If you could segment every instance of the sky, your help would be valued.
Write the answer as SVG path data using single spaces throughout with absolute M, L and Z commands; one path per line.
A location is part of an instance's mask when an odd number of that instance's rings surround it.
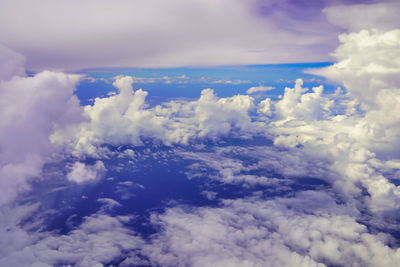
M 364 28 L 380 27 L 387 28 L 398 23 L 396 10 L 398 5 L 393 3 L 396 8 L 389 8 L 383 3 L 376 3 L 371 10 L 367 7 L 375 1 L 302 1 L 292 0 L 278 1 L 272 0 L 230 1 L 226 0 L 170 1 L 154 0 L 148 1 L 120 0 L 116 1 L 102 0 L 83 1 L 19 0 L 2 0 L 2 8 L 0 12 L 0 39 L 3 45 L 23 55 L 26 59 L 26 68 L 34 71 L 47 69 L 62 70 L 73 70 L 91 67 L 164 67 L 287 63 L 333 61 L 330 54 L 338 44 L 337 35 L 347 30 L 358 31 Z M 382 19 L 377 19 L 377 10 Z
M 397 1 L 193 0 L 150 1 L 128 0 L 0 0 L 0 237 L 0 266 L 44 267 L 55 266 L 398 266 L 400 261 L 400 112 L 400 5 Z

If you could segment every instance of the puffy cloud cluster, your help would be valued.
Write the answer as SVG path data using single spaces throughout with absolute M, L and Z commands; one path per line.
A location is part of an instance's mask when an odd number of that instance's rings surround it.
M 338 37 L 342 44 L 332 54 L 340 61 L 329 67 L 312 71 L 312 73 L 322 75 L 333 81 L 344 85 L 352 97 L 359 99 L 365 105 L 377 105 L 378 94 L 385 94 L 386 90 L 396 91 L 400 84 L 400 60 L 399 56 L 400 48 L 400 30 L 397 29 L 384 32 L 375 30 L 371 31 L 363 30 L 357 33 L 343 34 Z
M 1 226 L 8 230 L 0 230 L 2 233 L 2 239 L 0 242 L 0 266 L 36 266 L 40 267 L 57 266 L 77 266 L 81 267 L 92 266 L 104 266 L 123 261 L 128 252 L 139 248 L 145 244 L 143 240 L 125 226 L 132 218 L 125 216 L 112 217 L 104 214 L 98 213 L 85 218 L 82 224 L 77 228 L 64 235 L 56 235 L 55 233 L 47 232 L 32 233 L 29 229 L 22 228 L 17 226 L 21 219 L 30 215 L 35 207 L 19 207 L 18 214 L 8 213 L 6 217 L 12 216 L 13 221 L 9 222 L 1 221 Z M 141 262 L 136 261 L 137 264 Z
M 390 236 L 367 230 L 365 214 L 378 218 L 383 229 L 391 218 L 378 215 L 397 216 L 400 206 L 400 187 L 396 185 L 400 171 L 400 156 L 397 146 L 400 142 L 400 86 L 400 30 L 386 30 L 396 18 L 386 6 L 378 5 L 380 11 L 391 16 L 378 29 L 341 35 L 342 45 L 333 53 L 339 62 L 324 69 L 311 71 L 343 86 L 347 91 L 325 96 L 322 86 L 312 88 L 311 93 L 299 79 L 293 88 L 286 88 L 283 97 L 276 101 L 266 98 L 255 107 L 252 98 L 246 94 L 219 99 L 211 89 L 204 89 L 197 101 L 173 101 L 150 108 L 145 103 L 147 92 L 132 89 L 133 77 L 118 77 L 113 84 L 120 92 L 105 98 L 96 98 L 92 106 L 81 107 L 73 94 L 75 78 L 64 74 L 45 71 L 30 77 L 24 77 L 24 57 L 4 47 L 0 47 L 0 181 L 1 190 L 0 201 L 0 266 L 50 266 L 55 265 L 98 266 L 116 264 L 123 266 L 147 264 L 139 254 L 146 256 L 151 264 L 172 266 L 249 265 L 293 266 L 356 265 L 395 266 L 400 260 L 400 250 L 389 247 Z M 57 147 L 80 156 L 84 154 L 100 156 L 102 145 L 141 145 L 147 139 L 166 144 L 187 144 L 198 138 L 215 139 L 224 136 L 249 137 L 262 133 L 273 138 L 273 146 L 246 147 L 238 148 L 225 147 L 215 151 L 195 153 L 179 152 L 186 159 L 196 160 L 187 173 L 189 178 L 198 177 L 205 170 L 215 170 L 207 176 L 225 183 L 259 186 L 264 189 L 271 184 L 276 188 L 290 184 L 287 179 L 272 179 L 256 170 L 273 170 L 288 178 L 300 176 L 323 179 L 334 188 L 319 192 L 299 192 L 295 197 L 266 200 L 258 197 L 222 201 L 220 207 L 173 207 L 160 214 L 153 214 L 152 222 L 160 227 L 160 232 L 145 242 L 126 227 L 132 218 L 121 216 L 113 217 L 103 214 L 123 205 L 111 198 L 101 197 L 96 201 L 103 205 L 100 212 L 86 218 L 81 225 L 64 235 L 36 231 L 41 224 L 31 218 L 32 227 L 22 226 L 22 222 L 36 206 L 6 206 L 21 192 L 27 189 L 31 180 L 40 175 L 44 164 L 50 160 Z M 74 162 L 65 178 L 77 183 L 98 180 L 105 171 L 103 161 L 98 161 L 93 165 Z M 124 193 L 123 201 L 131 197 L 126 188 L 134 185 L 129 180 L 116 187 L 117 192 Z M 202 194 L 213 201 L 220 195 L 210 187 L 203 188 Z M 21 36 L 19 32 L 10 32 L 0 25 L 0 36 Z M 205 1 L 198 4 L 213 10 L 213 6 L 226 3 Z M 238 155 L 258 160 L 250 165 L 241 161 Z M 137 157 L 136 151 L 126 150 L 124 157 Z M 74 67 L 79 61 L 71 63 L 67 59 L 61 66 Z M 166 62 L 176 55 L 173 50 L 167 52 Z M 335 16 L 341 12 L 339 8 L 326 10 Z M 221 45 L 229 54 L 238 50 L 227 48 L 222 41 Z M 249 115 L 253 109 L 257 111 L 255 119 Z M 257 37 L 258 28 L 248 33 Z M 94 63 L 105 62 L 107 56 Z M 249 93 L 262 90 L 254 87 Z M 99 6 L 109 5 L 101 0 Z M 34 50 L 31 55 L 42 56 Z M 336 200 L 332 192 L 339 193 Z M 104 28 L 113 33 L 113 28 Z
M 400 206 L 400 188 L 389 179 L 394 177 L 390 173 L 395 172 L 398 167 L 388 162 L 397 162 L 400 156 L 396 147 L 400 140 L 400 117 L 395 111 L 400 109 L 400 82 L 398 78 L 400 70 L 400 37 L 399 30 L 393 30 L 386 32 L 373 32 L 363 31 L 346 35 L 342 35 L 340 39 L 343 44 L 338 48 L 334 54 L 338 59 L 337 63 L 321 70 L 313 70 L 312 73 L 323 75 L 334 81 L 343 85 L 347 90 L 347 94 L 322 95 L 322 87 L 313 88 L 314 92 L 310 93 L 302 87 L 302 83 L 299 79 L 293 89 L 287 88 L 282 99 L 271 106 L 275 112 L 269 130 L 275 133 L 274 144 L 281 147 L 286 147 L 298 152 L 304 160 L 316 161 L 324 158 L 329 167 L 325 178 L 333 184 L 336 189 L 351 198 L 362 196 L 362 190 L 366 189 L 369 195 L 364 198 L 373 211 L 379 212 L 397 210 Z M 341 113 L 333 112 L 334 105 L 343 107 Z M 382 168 L 390 164 L 391 168 Z
M 275 104 L 276 114 L 280 120 L 304 120 L 308 121 L 313 120 L 318 120 L 327 117 L 330 111 L 330 107 L 333 105 L 333 101 L 326 97 L 322 96 L 323 88 L 322 86 L 314 87 L 312 93 L 306 93 L 308 89 L 302 87 L 303 83 L 302 79 L 298 79 L 293 89 L 289 88 L 285 88 L 284 96 L 279 102 Z
M 152 220 L 162 226 L 162 230 L 144 250 L 153 264 L 165 266 L 285 266 L 340 266 L 344 265 L 365 266 L 390 266 L 397 265 L 400 255 L 400 250 L 392 249 L 384 244 L 387 240 L 387 235 L 370 235 L 366 227 L 347 214 L 352 212 L 350 207 L 337 205 L 334 199 L 323 192 L 307 191 L 301 193 L 294 198 L 265 201 L 256 197 L 247 199 L 231 200 L 224 201 L 224 205 L 219 208 L 201 208 L 189 209 L 177 207 L 168 209 L 165 214 L 154 215 Z
M 141 90 L 133 91 L 132 86 L 132 80 L 130 76 L 116 78 L 113 85 L 119 89 L 119 93 L 105 98 L 96 98 L 93 106 L 86 106 L 84 112 L 89 120 L 80 124 L 71 126 L 69 130 L 58 131 L 52 137 L 53 143 L 64 146 L 67 142 L 77 154 L 82 153 L 96 155 L 98 146 L 102 144 L 112 144 L 116 145 L 125 144 L 142 145 L 142 139 L 151 138 L 168 144 L 179 143 L 186 144 L 190 141 L 197 138 L 205 138 L 214 139 L 221 136 L 231 134 L 243 135 L 248 133 L 250 129 L 255 129 L 258 124 L 252 123 L 248 112 L 253 106 L 253 99 L 245 95 L 238 95 L 227 98 L 218 98 L 211 89 L 203 90 L 199 99 L 191 102 L 170 102 L 148 109 L 145 100 L 148 93 Z

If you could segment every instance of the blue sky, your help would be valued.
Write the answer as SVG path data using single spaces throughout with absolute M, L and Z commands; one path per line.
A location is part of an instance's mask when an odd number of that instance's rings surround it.
M 96 81 L 92 80 L 84 80 L 78 85 L 76 93 L 83 104 L 90 104 L 89 99 L 106 96 L 110 91 L 116 91 L 112 84 L 113 78 L 119 75 L 127 75 L 135 77 L 137 81 L 132 85 L 136 89 L 141 88 L 149 92 L 149 101 L 155 100 L 158 104 L 161 98 L 189 98 L 194 99 L 199 97 L 201 91 L 206 88 L 213 88 L 219 97 L 227 97 L 236 94 L 245 94 L 248 89 L 255 86 L 271 86 L 277 89 L 263 93 L 275 97 L 282 94 L 285 87 L 293 85 L 296 79 L 301 78 L 304 80 L 307 86 L 316 86 L 326 83 L 324 78 L 322 77 L 305 73 L 307 69 L 326 67 L 333 63 L 301 63 L 296 64 L 257 65 L 247 66 L 229 66 L 198 68 L 166 68 L 150 69 L 146 68 L 136 69 L 101 69 L 82 71 L 77 72 L 79 73 L 97 79 Z M 333 92 L 336 88 L 335 84 L 326 84 L 326 92 Z

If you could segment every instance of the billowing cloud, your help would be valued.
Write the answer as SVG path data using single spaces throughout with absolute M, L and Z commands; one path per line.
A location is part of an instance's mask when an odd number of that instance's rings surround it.
M 395 210 L 400 209 L 400 188 L 385 177 L 385 171 L 379 168 L 388 161 L 398 160 L 399 155 L 395 145 L 399 142 L 400 130 L 400 118 L 397 113 L 392 111 L 399 109 L 400 97 L 399 93 L 400 83 L 398 76 L 400 68 L 399 62 L 400 36 L 398 30 L 384 32 L 372 32 L 364 31 L 341 36 L 342 45 L 333 54 L 338 58 L 338 62 L 331 66 L 320 70 L 311 71 L 317 74 L 323 75 L 345 86 L 348 93 L 342 96 L 343 102 L 336 98 L 336 106 L 344 105 L 342 111 L 337 114 L 332 114 L 331 110 L 336 96 L 331 100 L 326 96 L 321 95 L 322 88 L 314 88 L 314 93 L 308 93 L 301 85 L 301 81 L 297 81 L 295 88 L 291 89 L 285 89 L 285 94 L 282 99 L 275 104 L 275 121 L 271 123 L 277 135 L 274 141 L 275 145 L 292 148 L 304 153 L 303 159 L 314 160 L 318 158 L 325 158 L 330 166 L 332 173 L 327 176 L 336 189 L 351 197 L 361 196 L 362 190 L 366 189 L 370 195 L 365 199 L 372 210 L 376 212 Z
M 28 189 L 28 180 L 40 174 L 42 166 L 54 150 L 48 137 L 57 129 L 61 131 L 69 124 L 82 121 L 82 111 L 77 97 L 73 95 L 74 89 L 74 79 L 65 74 L 45 71 L 33 77 L 22 77 L 17 75 L 23 74 L 23 68 L 20 64 L 21 57 L 14 52 L 0 49 L 1 58 L 10 58 L 4 62 L 0 61 L 0 76 L 5 78 L 0 84 L 0 113 L 2 118 L 0 122 L 0 184 L 2 191 L 0 198 L 0 204 L 6 203 L 14 199 L 18 193 Z M 9 56 L 15 56 L 14 60 Z
M 166 144 L 180 143 L 185 144 L 192 140 L 199 138 L 205 138 L 214 139 L 220 136 L 231 134 L 246 135 L 251 130 L 257 128 L 257 123 L 252 123 L 248 112 L 253 106 L 253 99 L 245 95 L 238 95 L 226 98 L 218 98 L 211 89 L 203 90 L 200 97 L 197 101 L 185 102 L 172 101 L 152 108 L 147 108 L 145 101 L 147 93 L 141 90 L 133 91 L 132 86 L 132 76 L 117 77 L 113 85 L 119 89 L 119 93 L 105 98 L 96 98 L 93 106 L 85 106 L 85 114 L 90 121 L 71 127 L 78 130 L 71 135 L 65 131 L 56 132 L 51 138 L 54 144 L 63 146 L 69 144 L 76 153 L 96 154 L 98 145 L 105 144 L 112 144 L 116 145 L 125 144 L 141 145 L 143 138 L 153 138 Z
M 216 12 L 229 4 L 225 1 L 196 1 L 176 9 L 177 2 L 165 3 L 154 0 L 141 5 L 142 9 L 134 10 L 128 7 L 139 2 L 118 0 L 121 5 L 101 0 L 94 5 L 89 1 L 79 2 L 80 8 L 72 9 L 69 2 L 33 1 L 5 1 L 7 9 L 0 9 L 0 36 L 7 46 L 22 52 L 23 56 L 4 47 L 0 47 L 0 177 L 0 234 L 0 266 L 52 266 L 56 265 L 95 266 L 118 264 L 122 266 L 151 264 L 172 266 L 249 265 L 294 266 L 359 265 L 395 266 L 400 260 L 398 244 L 391 240 L 390 226 L 398 231 L 397 218 L 400 208 L 399 161 L 400 125 L 400 79 L 400 33 L 390 25 L 397 21 L 387 3 L 373 6 L 388 18 L 376 28 L 340 35 L 341 44 L 333 55 L 338 61 L 330 67 L 309 71 L 323 76 L 344 87 L 332 94 L 325 94 L 322 86 L 307 89 L 300 78 L 276 101 L 267 98 L 255 106 L 252 97 L 243 94 L 219 99 L 212 89 L 205 89 L 196 101 L 170 101 L 150 108 L 146 103 L 147 91 L 132 89 L 133 77 L 116 77 L 114 84 L 119 93 L 96 99 L 92 105 L 82 107 L 73 93 L 77 78 L 61 73 L 45 71 L 25 78 L 23 64 L 25 56 L 31 68 L 70 68 L 97 65 L 107 62 L 108 66 L 130 64 L 134 58 L 138 65 L 151 65 L 155 62 L 181 64 L 225 63 L 228 55 L 235 55 L 229 62 L 253 62 L 255 52 L 260 60 L 266 60 L 258 49 L 268 39 L 262 29 L 270 34 L 275 31 L 274 24 L 262 17 L 255 16 L 243 2 L 230 2 L 231 12 L 227 15 Z M 272 139 L 274 144 L 262 145 L 223 146 L 192 151 L 173 151 L 185 160 L 195 160 L 186 171 L 187 179 L 214 179 L 198 193 L 220 205 L 214 206 L 180 206 L 173 202 L 162 212 L 153 212 L 150 222 L 159 231 L 144 240 L 131 230 L 133 216 L 106 216 L 106 211 L 114 211 L 131 197 L 129 188 L 146 188 L 125 179 L 117 183 L 116 192 L 121 194 L 120 203 L 105 195 L 96 199 L 102 206 L 101 211 L 84 218 L 82 223 L 65 234 L 44 231 L 39 226 L 45 218 L 33 216 L 39 204 L 20 206 L 14 201 L 19 193 L 27 190 L 32 179 L 40 176 L 45 163 L 52 160 L 55 152 L 63 152 L 70 159 L 78 155 L 82 161 L 67 164 L 66 179 L 77 183 L 98 180 L 105 171 L 102 159 L 93 164 L 82 163 L 86 155 L 101 157 L 105 145 L 131 145 L 117 158 L 127 160 L 141 157 L 134 149 L 147 139 L 168 145 L 187 145 L 202 139 L 217 140 L 222 137 L 248 138 L 262 134 Z M 323 186 L 314 185 L 320 191 L 305 191 L 301 188 L 286 197 L 269 194 L 268 185 L 277 190 L 297 185 L 295 179 L 301 177 L 324 180 Z M 218 183 L 258 189 L 250 197 L 223 200 L 213 185 Z M 286 32 L 268 41 L 272 47 L 283 40 L 289 42 L 305 32 L 301 27 L 296 34 Z M 320 42 L 311 33 L 297 40 L 296 48 Z M 341 7 L 332 7 L 325 10 L 332 21 L 340 21 Z M 359 22 L 343 20 L 343 28 L 359 30 Z M 83 26 L 69 29 L 69 14 L 76 13 L 76 19 L 72 22 Z M 354 12 L 373 10 L 363 5 L 347 11 Z M 148 14 L 154 15 L 148 31 L 140 26 L 148 23 Z M 374 21 L 375 16 L 368 11 L 363 19 Z M 55 12 L 43 13 L 39 2 Z M 169 42 L 163 43 L 165 32 L 169 30 Z M 21 2 L 30 14 L 18 9 Z M 275 56 L 284 61 L 282 49 Z M 192 24 L 181 23 L 187 17 L 192 19 Z M 103 8 L 118 17 L 102 13 Z M 275 1 L 264 1 L 265 8 Z M 116 19 L 115 24 L 108 24 L 109 20 Z M 177 38 L 188 34 L 187 40 Z M 201 34 L 194 36 L 188 29 Z M 30 223 L 22 224 L 29 217 Z M 100 12 L 88 12 L 92 8 Z

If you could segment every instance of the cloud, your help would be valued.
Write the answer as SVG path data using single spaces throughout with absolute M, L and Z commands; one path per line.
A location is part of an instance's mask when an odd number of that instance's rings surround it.
M 0 43 L 0 81 L 3 80 L 8 80 L 14 76 L 14 75 L 25 76 L 25 67 L 24 69 L 25 61 L 25 57 L 8 48 L 4 46 Z
M 0 65 L 10 63 L 7 68 L 0 67 L 0 77 L 6 78 L 0 82 L 0 113 L 2 117 L 0 121 L 0 184 L 2 191 L 0 198 L 0 205 L 14 200 L 18 193 L 22 192 L 29 188 L 29 180 L 39 176 L 43 165 L 54 150 L 48 137 L 57 129 L 63 131 L 67 125 L 83 121 L 82 111 L 77 98 L 73 95 L 75 79 L 65 74 L 45 71 L 32 77 L 17 76 L 23 74 L 23 67 L 19 64 L 23 62 L 22 57 L 11 51 L 1 48 L 0 50 L 1 58 L 8 58 L 7 62 L 1 62 Z
M 252 82 L 249 80 L 232 80 L 234 81 L 230 80 L 219 80 L 211 82 L 214 84 L 232 84 L 236 85 L 241 84 L 247 84 Z
M 320 12 L 323 6 L 318 6 L 315 10 L 311 4 L 305 7 L 313 12 L 302 17 L 297 14 L 305 8 L 295 4 L 287 5 L 281 1 L 193 0 L 184 2 L 176 0 L 166 2 L 161 0 L 139 1 L 118 0 L 111 2 L 107 0 L 99 0 L 94 4 L 92 0 L 77 1 L 61 0 L 56 3 L 50 0 L 2 0 L 0 10 L 0 38 L 5 45 L 25 56 L 27 60 L 27 68 L 35 70 L 54 69 L 52 70 L 79 69 L 89 67 L 156 67 L 246 64 L 329 61 L 328 53 L 334 48 L 338 29 L 331 26 Z M 315 21 L 303 17 L 312 17 Z
M 19 246 L 15 247 L 11 250 L 10 244 L 1 243 L 0 251 L 4 252 L 5 248 L 9 250 L 6 254 L 0 257 L 0 264 L 3 266 L 56 266 L 60 265 L 67 266 L 102 266 L 117 262 L 123 261 L 128 251 L 140 248 L 145 242 L 124 226 L 132 219 L 126 216 L 121 216 L 113 217 L 102 214 L 95 214 L 85 218 L 82 224 L 76 229 L 64 235 L 57 235 L 53 233 L 30 233 L 20 228 L 14 229 L 15 226 L 5 233 L 6 238 L 10 238 L 12 242 L 20 242 Z
M 102 177 L 102 176 L 106 170 L 106 169 L 103 162 L 101 161 L 95 161 L 97 162 L 93 165 L 87 165 L 83 163 L 79 162 L 75 162 L 72 166 L 70 171 L 66 176 L 69 181 L 77 183 L 81 183 L 96 180 Z
M 326 160 L 330 169 L 325 178 L 331 182 L 336 190 L 351 198 L 356 198 L 362 196 L 362 191 L 366 190 L 370 195 L 364 198 L 373 212 L 393 212 L 400 208 L 400 188 L 389 179 L 390 175 L 377 167 L 376 162 L 384 162 L 398 159 L 399 154 L 394 145 L 399 142 L 400 132 L 400 117 L 393 111 L 399 108 L 399 93 L 400 81 L 397 76 L 400 69 L 398 62 L 400 33 L 398 29 L 385 32 L 376 31 L 372 33 L 364 30 L 357 33 L 346 34 L 341 36 L 342 45 L 337 48 L 334 55 L 338 58 L 338 62 L 331 66 L 318 70 L 309 71 L 315 74 L 320 74 L 346 87 L 347 93 L 342 104 L 340 99 L 332 100 L 322 94 L 322 87 L 314 88 L 314 93 L 308 93 L 301 85 L 301 81 L 297 81 L 294 89 L 287 88 L 282 99 L 273 105 L 276 111 L 274 121 L 269 125 L 276 128 L 271 130 L 277 134 L 273 141 L 275 145 L 296 150 L 303 154 L 302 159 L 313 161 L 322 158 Z M 335 115 L 330 111 L 334 104 L 337 106 L 344 105 L 344 110 Z
M 302 88 L 303 80 L 297 79 L 294 88 L 285 88 L 285 92 L 283 97 L 280 101 L 275 104 L 276 113 L 277 117 L 283 120 L 305 120 L 307 121 L 320 119 L 326 117 L 330 112 L 330 108 L 334 105 L 333 101 L 326 97 L 322 96 L 323 90 L 322 86 L 312 88 L 313 92 L 304 94 L 308 91 L 308 88 Z
M 119 89 L 119 93 L 103 98 L 96 98 L 93 106 L 85 106 L 85 114 L 90 120 L 73 126 L 71 131 L 65 131 L 57 132 L 52 136 L 52 140 L 55 145 L 62 146 L 69 145 L 77 154 L 84 153 L 93 155 L 97 154 L 97 147 L 103 144 L 110 144 L 117 145 L 124 144 L 141 145 L 143 138 L 150 138 L 168 144 L 187 144 L 191 141 L 200 138 L 212 139 L 233 134 L 248 134 L 250 129 L 257 130 L 257 123 L 252 122 L 248 112 L 253 106 L 253 99 L 245 95 L 237 95 L 226 98 L 218 98 L 212 89 L 203 90 L 198 101 L 184 102 L 171 101 L 149 109 L 145 101 L 147 93 L 141 90 L 133 91 L 132 86 L 132 76 L 117 77 L 113 85 Z
M 400 251 L 389 235 L 391 223 L 396 224 L 400 205 L 400 188 L 397 184 L 399 170 L 400 116 L 395 111 L 400 110 L 399 30 L 386 30 L 392 19 L 391 10 L 385 5 L 383 14 L 389 14 L 388 21 L 377 29 L 341 35 L 341 44 L 334 53 L 338 62 L 324 69 L 309 71 L 324 76 L 344 87 L 344 93 L 325 94 L 322 86 L 304 89 L 302 80 L 297 80 L 293 88 L 285 88 L 284 96 L 275 102 L 268 98 L 255 107 L 252 98 L 246 94 L 219 99 L 212 89 L 205 89 L 196 101 L 170 101 L 151 108 L 146 103 L 147 92 L 132 89 L 133 77 L 117 77 L 113 84 L 118 90 L 117 94 L 95 99 L 94 105 L 81 107 L 73 94 L 78 77 L 55 72 L 43 71 L 31 77 L 24 77 L 23 60 L 26 55 L 30 66 L 71 67 L 98 64 L 115 55 L 111 53 L 99 58 L 94 56 L 108 48 L 124 34 L 125 19 L 141 20 L 140 11 L 127 18 L 129 2 L 113 7 L 122 14 L 117 22 L 123 33 L 117 32 L 113 25 L 101 24 L 111 34 L 110 38 L 91 51 L 93 34 L 81 43 L 89 55 L 74 47 L 77 37 L 90 33 L 97 27 L 101 13 L 89 12 L 85 1 L 74 23 L 82 22 L 81 12 L 88 12 L 88 21 L 94 24 L 81 23 L 85 27 L 63 32 L 69 39 L 57 38 L 64 27 L 43 31 L 43 46 L 31 51 L 40 41 L 35 29 L 24 37 L 19 30 L 33 17 L 23 16 L 14 33 L 0 26 L 0 36 L 16 36 L 15 47 L 28 37 L 23 57 L 5 47 L 0 47 L 0 95 L 0 185 L 2 192 L 0 199 L 0 266 L 45 266 L 64 265 L 87 266 L 145 264 L 178 266 L 182 265 L 207 266 L 216 264 L 233 266 L 254 265 L 288 266 L 299 265 L 312 266 L 357 264 L 366 265 L 393 266 L 400 261 Z M 15 200 L 19 193 L 27 190 L 31 181 L 41 176 L 42 167 L 60 151 L 69 157 L 91 155 L 101 157 L 104 145 L 133 145 L 132 150 L 126 150 L 118 155 L 134 160 L 142 155 L 133 150 L 147 138 L 155 143 L 188 145 L 193 141 L 231 137 L 248 138 L 260 134 L 273 139 L 273 145 L 221 147 L 208 151 L 175 152 L 185 159 L 195 160 L 186 173 L 189 178 L 203 178 L 205 171 L 209 171 L 207 177 L 226 184 L 239 184 L 248 189 L 271 186 L 277 191 L 300 177 L 323 179 L 328 185 L 317 187 L 320 191 L 291 192 L 291 197 L 272 198 L 268 190 L 243 199 L 221 200 L 220 205 L 212 207 L 177 206 L 166 208 L 164 212 L 152 214 L 151 221 L 160 230 L 145 241 L 129 229 L 133 217 L 113 216 L 101 214 L 122 204 L 105 197 L 96 200 L 103 205 L 101 212 L 86 217 L 81 225 L 63 235 L 41 231 L 44 218 L 33 216 L 39 205 L 19 206 Z M 101 160 L 92 165 L 74 162 L 65 178 L 78 183 L 98 179 L 106 170 Z M 206 19 L 210 17 L 212 25 L 225 18 L 208 12 L 225 6 L 226 2 L 197 2 Z M 131 197 L 127 188 L 145 188 L 125 181 L 116 186 L 116 193 L 121 193 L 121 203 Z M 54 13 L 55 24 L 47 24 L 48 16 L 26 25 L 38 29 L 52 25 L 62 26 L 63 18 Z M 202 195 L 217 202 L 221 194 L 210 187 L 202 188 Z M 173 58 L 175 46 L 173 42 L 165 45 L 156 56 L 162 59 L 165 52 Z M 61 52 L 71 43 L 71 49 L 82 61 Z M 124 47 L 133 37 L 129 35 L 126 43 L 114 48 L 118 53 L 129 52 Z M 232 15 L 242 14 L 241 3 L 234 2 Z M 225 56 L 247 45 L 234 43 L 235 48 L 227 47 Z M 201 49 L 208 50 L 201 55 L 219 52 L 200 42 Z M 145 58 L 155 50 L 151 47 L 138 64 L 152 64 Z M 24 2 L 37 15 L 43 8 Z M 59 61 L 45 53 L 65 55 L 67 59 Z M 234 21 L 229 17 L 233 31 L 222 37 L 237 35 Z M 276 180 L 263 174 L 274 172 L 284 177 Z M 71 9 L 66 2 L 59 2 L 60 8 L 71 13 Z M 107 2 L 100 1 L 96 7 L 109 7 Z M 344 21 L 345 28 L 358 28 L 357 24 L 349 25 Z M 257 28 L 248 35 L 259 36 Z M 194 54 L 193 49 L 183 50 L 186 54 Z M 242 160 L 243 156 L 252 160 L 250 164 Z M 53 2 L 42 1 L 53 9 Z M 111 65 L 120 62 L 118 55 Z M 155 16 L 155 24 L 159 27 L 159 18 Z M 256 23 L 252 15 L 248 23 Z M 21 223 L 29 217 L 30 224 Z M 152 6 L 145 3 L 145 11 Z M 185 3 L 181 13 L 187 12 Z M 44 58 L 35 62 L 35 56 Z M 8 2 L 12 10 L 15 3 Z
M 345 206 L 336 204 L 332 197 L 323 192 L 305 191 L 292 198 L 283 198 L 267 201 L 255 198 L 232 200 L 225 200 L 222 206 L 217 208 L 204 207 L 200 208 L 175 207 L 167 209 L 164 214 L 153 214 L 152 221 L 162 226 L 162 231 L 155 236 L 151 243 L 143 249 L 153 264 L 167 266 L 175 265 L 206 266 L 212 265 L 225 266 L 255 266 L 259 265 L 276 266 L 316 266 L 357 264 L 391 266 L 399 260 L 400 252 L 385 245 L 385 235 L 375 235 L 369 234 L 366 227 L 347 214 L 353 209 Z
M 394 1 L 382 1 L 381 3 L 369 4 L 341 5 L 327 7 L 322 11 L 327 17 L 330 22 L 343 28 L 351 32 L 356 32 L 364 29 L 366 30 L 377 29 L 386 31 L 397 28 L 400 23 L 400 19 L 397 15 L 400 10 L 400 4 Z
M 269 86 L 256 86 L 258 87 L 253 87 L 249 88 L 246 92 L 248 94 L 252 94 L 262 92 L 270 91 L 275 89 L 275 87 Z

